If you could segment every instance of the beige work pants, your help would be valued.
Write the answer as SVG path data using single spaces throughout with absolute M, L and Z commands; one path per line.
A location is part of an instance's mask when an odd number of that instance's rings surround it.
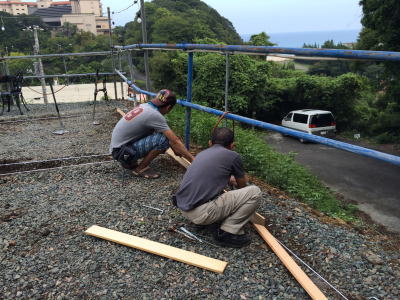
M 189 211 L 182 211 L 183 216 L 196 224 L 202 225 L 206 225 L 221 221 L 223 222 L 220 228 L 225 231 L 234 234 L 243 234 L 244 232 L 242 228 L 251 218 L 254 214 L 260 203 L 261 195 L 261 190 L 256 186 L 252 185 L 240 189 L 227 192 L 212 200 L 196 208 Z

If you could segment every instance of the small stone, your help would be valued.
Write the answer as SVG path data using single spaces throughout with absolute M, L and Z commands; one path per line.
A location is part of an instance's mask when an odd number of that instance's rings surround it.
M 364 258 L 371 263 L 375 265 L 380 265 L 384 262 L 381 257 L 380 257 L 371 251 L 368 251 L 364 253 Z

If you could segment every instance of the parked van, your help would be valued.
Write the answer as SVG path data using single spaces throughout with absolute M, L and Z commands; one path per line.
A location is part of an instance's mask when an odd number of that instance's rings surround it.
M 302 110 L 298 110 L 292 111 L 285 116 L 282 121 L 282 126 L 288 128 L 297 130 L 311 134 L 327 137 L 331 137 L 335 135 L 336 131 L 336 123 L 333 114 L 329 111 L 310 109 L 304 109 Z M 305 140 L 300 139 L 301 143 Z

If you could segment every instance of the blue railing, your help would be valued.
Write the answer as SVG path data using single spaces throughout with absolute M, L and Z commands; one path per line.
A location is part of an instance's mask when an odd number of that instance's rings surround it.
M 116 49 L 127 50 L 139 50 L 143 49 L 160 50 L 175 50 L 196 51 L 207 52 L 205 51 L 228 53 L 233 54 L 240 53 L 260 55 L 271 54 L 287 54 L 312 57 L 329 57 L 345 59 L 362 60 L 395 61 L 400 61 L 400 52 L 376 51 L 372 51 L 344 49 L 328 49 L 306 48 L 289 48 L 266 46 L 230 45 L 198 44 L 132 44 L 134 45 L 122 46 L 115 46 Z
M 234 45 L 192 44 L 136 44 L 125 46 L 115 46 L 116 49 L 123 50 L 140 50 L 144 49 L 161 50 L 179 50 L 188 51 L 188 69 L 187 92 L 187 100 L 178 100 L 179 104 L 186 107 L 185 145 L 188 149 L 190 142 L 190 118 L 191 108 L 221 116 L 223 112 L 218 110 L 191 103 L 192 92 L 193 54 L 194 51 L 223 53 L 226 55 L 238 53 L 262 55 L 273 54 L 289 54 L 301 56 L 318 57 L 328 57 L 341 59 L 391 61 L 400 61 L 400 52 L 376 51 L 353 50 L 333 49 L 288 48 L 264 46 Z M 309 141 L 326 145 L 332 147 L 388 162 L 400 166 L 400 157 L 377 151 L 322 137 L 305 133 L 260 121 L 233 114 L 228 114 L 225 118 L 234 120 L 265 129 L 271 130 Z M 117 70 L 118 75 L 138 92 L 154 97 L 155 94 L 141 89 L 135 85 L 124 76 Z M 227 58 L 226 79 L 228 85 L 229 69 L 229 61 Z M 225 97 L 227 100 L 227 93 Z

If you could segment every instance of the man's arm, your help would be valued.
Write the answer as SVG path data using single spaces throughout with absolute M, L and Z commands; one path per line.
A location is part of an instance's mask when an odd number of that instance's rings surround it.
M 189 152 L 180 140 L 171 129 L 164 131 L 163 133 L 168 139 L 171 147 L 176 154 L 184 157 L 190 162 L 192 162 L 194 160 L 194 156 Z

